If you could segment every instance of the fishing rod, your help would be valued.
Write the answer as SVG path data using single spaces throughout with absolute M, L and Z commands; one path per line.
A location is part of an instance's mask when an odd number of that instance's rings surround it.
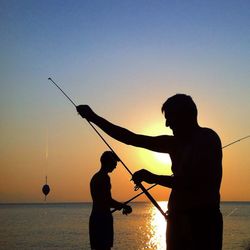
M 124 203 L 125 204 L 127 204 L 138 197 L 143 194 L 145 194 L 149 199 L 156 207 L 166 219 L 166 214 L 161 208 L 156 201 L 150 194 L 148 191 L 149 190 L 158 185 L 159 184 L 154 184 L 148 188 L 146 189 L 141 183 L 137 185 L 137 186 L 142 189 L 142 192 L 133 197 Z M 90 121 L 86 119 L 89 124 L 94 130 L 102 140 L 113 153 L 114 153 L 125 168 L 130 174 L 132 176 L 133 174 L 125 164 L 118 156 L 107 142 Z M 60 86 L 49 77 L 48 80 L 50 80 L 64 95 L 74 106 L 76 108 L 77 106 L 72 100 L 60 87 Z M 246 135 L 248 136 L 243 137 L 228 144 L 222 147 L 222 149 L 223 149 L 232 145 L 236 143 L 246 139 L 250 137 L 250 135 Z M 115 212 L 117 210 L 114 210 L 111 212 Z
M 76 105 L 72 100 L 59 86 L 60 85 L 55 84 L 57 83 L 53 81 L 52 78 L 49 77 L 48 80 L 52 82 L 64 95 L 76 108 L 77 106 Z
M 141 183 L 139 183 L 135 186 L 142 190 L 142 193 L 144 193 L 152 203 L 166 219 L 167 217 L 166 213 L 165 213 L 157 202 L 147 190 Z M 106 141 L 103 137 L 89 120 L 86 119 L 89 124 L 97 134 L 107 146 L 118 158 L 121 163 L 125 168 L 132 177 L 133 175 L 133 174 L 125 164 L 118 156 L 113 149 Z M 64 95 L 73 105 L 76 109 L 77 106 L 76 105 L 68 95 L 60 88 L 58 84 L 55 83 L 53 79 L 49 77 L 48 80 L 52 82 Z

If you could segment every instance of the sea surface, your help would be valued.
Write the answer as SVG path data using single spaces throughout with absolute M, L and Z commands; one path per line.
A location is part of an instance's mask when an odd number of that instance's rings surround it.
M 60 203 L 56 204 L 46 203 L 40 204 L 0 204 L 0 249 L 8 250 L 16 249 L 20 250 L 25 249 L 89 249 L 88 222 L 91 209 L 91 203 Z M 127 216 L 123 215 L 119 212 L 114 212 L 114 223 L 115 231 L 114 250 L 141 250 L 145 249 L 152 250 L 161 250 L 166 249 L 165 238 L 166 222 L 162 215 L 153 207 L 151 203 L 137 202 L 139 203 L 132 203 L 133 213 Z M 223 250 L 243 250 L 250 249 L 250 202 L 221 202 L 221 209 L 224 219 L 224 237 Z M 158 202 L 166 210 L 167 202 Z

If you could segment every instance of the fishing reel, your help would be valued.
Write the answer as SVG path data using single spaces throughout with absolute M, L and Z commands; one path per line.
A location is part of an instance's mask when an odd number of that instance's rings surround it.
M 134 191 L 136 191 L 140 188 L 138 184 L 137 183 L 134 187 Z
M 132 213 L 132 208 L 130 206 L 126 205 L 125 205 L 122 210 L 122 214 L 127 215 L 131 213 Z

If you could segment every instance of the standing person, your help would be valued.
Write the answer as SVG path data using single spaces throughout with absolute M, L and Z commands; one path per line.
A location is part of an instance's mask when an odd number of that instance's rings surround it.
M 155 183 L 172 189 L 168 203 L 168 212 L 167 233 L 166 237 L 168 250 L 222 250 L 223 219 L 220 210 L 220 188 L 222 176 L 222 152 L 220 138 L 212 129 L 208 128 L 200 127 L 197 120 L 197 109 L 195 104 L 190 96 L 183 94 L 176 94 L 165 101 L 161 109 L 166 119 L 166 126 L 170 128 L 173 132 L 173 136 L 164 135 L 156 136 L 149 136 L 136 134 L 126 129 L 113 124 L 94 113 L 90 107 L 86 105 L 81 105 L 76 108 L 81 116 L 94 123 L 109 135 L 117 140 L 129 145 L 169 154 L 172 162 L 172 176 L 167 176 L 157 175 L 143 169 L 138 171 L 132 176 L 135 183 L 139 183 L 143 181 L 150 183 Z
M 89 232 L 91 249 L 102 250 L 110 250 L 113 246 L 113 239 L 114 235 L 113 224 L 113 218 L 111 213 L 110 208 L 115 208 L 119 210 L 123 209 L 123 214 L 128 214 L 132 212 L 131 207 L 117 201 L 112 198 L 111 191 L 111 185 L 110 178 L 108 174 L 112 172 L 116 168 L 118 160 L 117 156 L 113 152 L 109 151 L 105 151 L 101 156 L 100 160 L 101 162 L 101 167 L 99 171 L 92 177 L 90 184 L 90 189 L 93 202 L 92 209 L 89 222 Z

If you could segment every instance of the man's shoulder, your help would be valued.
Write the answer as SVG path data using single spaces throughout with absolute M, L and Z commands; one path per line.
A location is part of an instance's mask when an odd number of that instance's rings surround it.
M 110 179 L 109 175 L 107 174 L 105 174 L 99 171 L 100 172 L 95 173 L 91 179 L 91 182 L 98 182 L 109 181 Z
M 211 128 L 204 127 L 200 128 L 199 137 L 199 138 L 205 142 L 209 143 L 210 144 L 214 144 L 214 143 L 220 146 L 221 146 L 221 143 L 219 135 L 212 129 Z
M 210 128 L 205 127 L 201 127 L 200 130 L 203 135 L 206 136 L 216 137 L 219 138 L 218 134 L 212 129 Z

